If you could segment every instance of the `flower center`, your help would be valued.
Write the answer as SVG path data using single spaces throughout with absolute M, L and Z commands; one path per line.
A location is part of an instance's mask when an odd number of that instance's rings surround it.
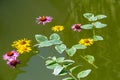
M 76 25 L 75 28 L 77 29 L 81 29 L 80 25 Z
M 13 52 L 9 52 L 8 51 L 7 56 L 13 56 L 15 54 Z
M 19 62 L 17 60 L 13 60 L 13 62 L 12 60 L 10 64 L 14 66 L 16 66 Z
M 44 16 L 43 15 L 40 19 L 40 21 L 46 21 L 48 19 Z
M 87 39 L 83 42 L 88 43 L 89 43 L 89 39 L 88 41 Z
M 26 42 L 24 41 L 22 41 L 21 44 L 22 45 L 26 44 Z

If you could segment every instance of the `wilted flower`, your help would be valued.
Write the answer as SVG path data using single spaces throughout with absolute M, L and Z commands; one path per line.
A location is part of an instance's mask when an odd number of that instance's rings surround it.
M 89 46 L 93 44 L 94 42 L 94 40 L 92 39 L 81 39 L 79 42 L 79 44 L 81 44 L 85 46 Z
M 77 31 L 80 32 L 82 28 L 81 29 L 81 24 L 74 24 L 72 27 L 73 31 Z
M 3 59 L 6 60 L 10 60 L 12 57 L 12 59 L 16 59 L 19 55 L 20 54 L 13 50 L 9 52 L 7 52 L 7 53 L 3 55 Z
M 57 26 L 52 27 L 52 30 L 55 32 L 61 31 L 65 28 L 64 27 L 59 25 Z
M 38 16 L 40 17 L 36 18 L 36 22 L 39 24 L 41 24 L 46 25 L 44 24 L 48 23 L 52 21 L 52 17 L 48 16 Z
M 11 60 L 7 61 L 7 63 L 10 67 L 15 68 L 17 64 L 20 64 L 20 61 L 16 59 L 9 59 Z

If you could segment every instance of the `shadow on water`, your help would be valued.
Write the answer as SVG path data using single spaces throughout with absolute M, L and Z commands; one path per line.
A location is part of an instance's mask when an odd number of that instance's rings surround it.
M 82 30 L 80 33 L 74 32 L 71 30 L 71 26 L 76 23 L 82 23 L 80 24 L 90 23 L 85 19 L 84 19 L 82 15 L 87 12 L 91 12 L 95 14 L 104 14 L 108 16 L 103 22 L 109 25 L 106 28 L 98 30 L 96 30 L 96 34 L 99 34 L 104 37 L 104 41 L 97 42 L 91 47 L 90 47 L 85 50 L 80 50 L 72 57 L 76 62 L 76 64 L 79 64 L 79 61 L 83 63 L 85 67 L 84 66 L 85 69 L 89 68 L 93 69 L 92 73 L 86 78 L 81 80 L 120 80 L 120 60 L 119 56 L 120 56 L 119 52 L 120 44 L 120 22 L 119 24 L 120 18 L 119 10 L 120 8 L 120 0 L 59 0 L 61 1 L 53 0 L 18 0 L 20 1 L 12 0 L 13 1 L 5 0 L 1 0 L 0 3 L 0 44 L 3 46 L 0 46 L 0 56 L 1 56 L 8 51 L 12 50 L 11 46 L 10 46 L 13 41 L 18 39 L 25 38 L 32 39 L 34 44 L 35 43 L 34 36 L 36 34 L 43 34 L 47 36 L 48 36 L 52 33 L 51 28 L 52 26 L 57 25 L 64 25 L 66 29 L 62 32 L 58 33 L 61 37 L 61 39 L 69 48 L 73 45 L 78 43 L 78 41 L 82 38 L 91 37 L 91 31 Z M 46 69 L 44 62 L 40 57 L 32 53 L 28 53 L 20 56 L 19 60 L 20 59 L 22 63 L 18 65 L 16 69 L 12 69 L 8 67 L 5 63 L 5 61 L 0 58 L 1 67 L 0 68 L 0 80 L 53 80 L 61 80 L 61 78 L 57 77 L 57 78 L 53 75 L 51 70 Z M 38 25 L 35 22 L 35 18 L 41 15 L 46 15 L 53 16 L 53 19 L 54 18 L 52 23 L 48 23 L 46 26 Z M 98 67 L 98 69 L 96 69 L 80 58 L 79 54 L 89 54 L 94 56 L 96 60 L 95 63 Z M 53 55 L 54 53 L 58 55 L 59 56 L 53 49 L 49 48 L 43 48 L 41 49 L 40 50 L 40 55 L 47 56 L 48 54 Z M 77 69 L 76 72 L 77 74 Z

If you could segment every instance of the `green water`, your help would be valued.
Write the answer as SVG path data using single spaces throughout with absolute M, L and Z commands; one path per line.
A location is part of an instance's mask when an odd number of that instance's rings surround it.
M 78 42 L 81 38 L 90 37 L 92 33 L 89 31 L 84 30 L 80 33 L 71 31 L 71 25 L 77 23 L 79 23 L 84 24 L 89 22 L 87 20 L 83 18 L 82 14 L 87 12 L 91 12 L 95 14 L 104 14 L 108 17 L 101 22 L 108 24 L 107 28 L 96 30 L 96 34 L 100 34 L 104 37 L 103 41 L 96 42 L 93 46 L 86 49 L 87 50 L 83 50 L 77 51 L 77 53 L 72 57 L 76 62 L 76 64 L 83 63 L 85 70 L 89 68 L 93 69 L 92 73 L 87 77 L 84 79 L 80 79 L 83 80 L 120 80 L 120 57 L 119 59 L 120 53 L 119 54 L 120 48 L 120 17 L 120 0 L 0 0 L 0 56 L 1 56 L 5 53 L 11 50 L 12 50 L 11 43 L 15 40 L 26 38 L 33 40 L 33 43 L 36 43 L 34 36 L 36 34 L 43 34 L 47 36 L 54 32 L 52 30 L 51 32 L 51 27 L 55 25 L 62 25 L 66 28 L 63 32 L 57 33 L 61 36 L 61 40 L 69 47 L 73 45 L 78 43 Z M 61 78 L 56 76 L 52 75 L 52 71 L 47 69 L 46 68 L 42 59 L 33 53 L 32 52 L 30 53 L 24 54 L 19 57 L 20 61 L 21 59 L 21 64 L 18 65 L 16 69 L 12 69 L 7 66 L 5 61 L 0 57 L 0 80 L 61 80 Z M 49 23 L 45 26 L 40 25 L 36 25 L 35 18 L 44 15 L 53 16 L 53 22 Z M 98 69 L 96 69 L 92 66 L 80 58 L 79 54 L 89 54 L 94 56 L 96 60 L 95 63 L 98 67 Z M 44 56 L 50 55 L 54 55 L 61 56 L 55 52 L 54 49 L 48 48 L 43 48 L 41 49 L 39 54 L 40 54 Z

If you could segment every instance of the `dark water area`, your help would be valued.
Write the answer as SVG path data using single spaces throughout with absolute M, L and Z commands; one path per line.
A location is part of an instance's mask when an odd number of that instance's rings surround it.
M 7 52 L 12 50 L 12 49 L 11 45 L 13 41 L 24 38 L 31 39 L 34 45 L 36 42 L 34 36 L 36 34 L 43 34 L 47 36 L 48 36 L 54 32 L 50 28 L 56 25 L 62 25 L 66 28 L 62 32 L 58 32 L 58 33 L 61 37 L 61 39 L 69 48 L 73 45 L 78 43 L 78 41 L 82 38 L 90 37 L 92 35 L 92 31 L 88 30 L 83 30 L 79 33 L 80 32 L 73 32 L 70 27 L 74 24 L 79 23 L 84 24 L 89 23 L 83 16 L 83 14 L 88 12 L 93 13 L 96 15 L 99 14 L 103 14 L 107 16 L 107 18 L 100 21 L 108 25 L 106 27 L 102 29 L 96 29 L 96 34 L 103 36 L 104 40 L 102 41 L 95 42 L 95 44 L 88 48 L 84 50 L 78 50 L 76 54 L 71 58 L 76 61 L 76 64 L 83 63 L 85 69 L 91 68 L 92 70 L 91 74 L 87 77 L 80 80 L 120 80 L 120 57 L 119 59 L 120 53 L 119 54 L 120 48 L 120 13 L 119 15 L 120 7 L 120 0 L 0 0 L 0 57 L 0 80 L 61 80 L 62 78 L 57 76 L 57 77 L 52 74 L 52 71 L 47 69 L 45 65 L 43 60 L 36 54 L 32 52 L 30 53 L 23 54 L 18 58 L 21 60 L 21 64 L 20 64 L 14 69 L 10 68 L 2 58 L 2 55 Z M 46 24 L 45 26 L 36 24 L 36 21 L 35 21 L 38 16 L 44 16 L 42 15 L 48 16 L 52 16 L 53 18 L 53 22 Z M 86 54 L 93 55 L 95 58 L 95 64 L 99 67 L 96 69 L 91 65 L 86 62 L 79 56 L 81 54 Z M 46 48 L 41 48 L 39 54 L 45 56 L 54 55 L 61 56 L 60 54 L 56 53 L 56 51 L 50 47 Z M 74 73 L 77 73 L 77 69 L 76 72 Z

